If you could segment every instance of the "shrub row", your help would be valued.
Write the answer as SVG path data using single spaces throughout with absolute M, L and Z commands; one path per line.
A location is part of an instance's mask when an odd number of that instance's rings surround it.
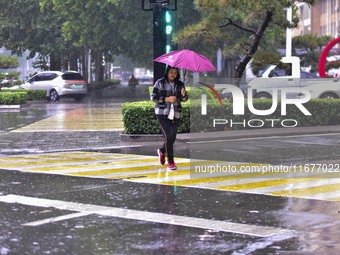
M 28 93 L 26 92 L 18 92 L 14 93 L 10 92 L 1 92 L 0 95 L 0 105 L 14 105 L 25 104 L 28 100 Z
M 294 121 L 288 121 L 288 119 L 296 120 L 298 126 L 313 126 L 340 125 L 340 100 L 328 99 L 314 99 L 303 105 L 312 115 L 306 116 L 294 105 L 287 105 L 287 114 L 281 117 L 281 106 L 278 104 L 276 111 L 268 116 L 261 116 L 252 114 L 248 109 L 246 100 L 245 102 L 245 115 L 234 116 L 232 110 L 232 104 L 228 101 L 224 101 L 222 107 L 218 104 L 208 104 L 207 111 L 207 115 L 201 115 L 201 102 L 198 100 L 192 100 L 183 104 L 183 119 L 178 131 L 182 133 L 185 132 L 201 132 L 252 128 L 251 126 L 259 128 L 282 127 L 282 121 L 286 120 L 283 125 L 292 126 L 296 124 Z M 151 101 L 124 103 L 122 106 L 122 111 L 125 130 L 124 132 L 130 134 L 159 134 L 160 130 L 154 114 L 154 103 Z M 272 99 L 265 100 L 260 99 L 253 102 L 254 108 L 260 110 L 270 109 L 272 105 Z M 214 119 L 219 119 L 229 121 L 226 124 L 213 126 Z
M 154 113 L 154 103 L 151 101 L 143 101 L 141 102 L 123 103 L 122 108 L 123 119 L 125 130 L 124 132 L 130 134 L 157 134 L 161 133 L 157 120 Z M 190 131 L 190 126 L 189 103 L 183 103 L 183 120 L 179 127 L 178 131 L 182 133 Z
M 19 104 L 23 104 L 27 102 L 28 101 L 40 101 L 45 99 L 46 97 L 46 91 L 44 90 L 36 90 L 16 89 L 2 89 L 0 93 L 0 104 L 2 105 L 6 105 L 10 104 L 14 105 Z M 24 97 L 21 95 L 25 94 L 25 96 Z

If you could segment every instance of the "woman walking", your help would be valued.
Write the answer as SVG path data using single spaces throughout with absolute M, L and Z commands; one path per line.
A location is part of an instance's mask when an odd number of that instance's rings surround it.
M 168 66 L 164 77 L 155 82 L 152 93 L 152 99 L 155 103 L 155 113 L 164 138 L 164 143 L 162 147 L 157 150 L 159 156 L 159 160 L 162 165 L 164 165 L 167 157 L 168 161 L 168 170 L 176 170 L 177 167 L 174 161 L 174 144 L 176 139 L 178 126 L 182 117 L 182 109 L 181 102 L 186 101 L 188 97 L 184 84 L 180 79 L 179 69 Z

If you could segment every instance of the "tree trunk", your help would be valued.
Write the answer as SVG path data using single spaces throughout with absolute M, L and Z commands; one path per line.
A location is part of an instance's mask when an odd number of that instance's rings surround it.
M 88 53 L 86 48 L 84 48 L 81 55 L 81 73 L 86 81 L 89 82 L 89 76 L 88 72 L 87 57 Z
M 239 63 L 236 68 L 234 78 L 238 81 L 237 85 L 239 85 L 240 80 L 248 63 L 250 62 L 258 47 L 261 39 L 265 31 L 272 19 L 273 13 L 274 12 L 268 11 L 267 11 L 264 19 L 261 25 L 254 35 L 254 38 L 250 47 L 245 55 L 244 55 Z
M 102 56 L 102 52 L 100 51 L 101 52 L 96 52 L 94 53 L 95 71 L 95 80 L 96 82 L 105 80 L 104 79 L 104 68 L 102 64 L 102 60 L 103 60 Z
M 78 55 L 76 51 L 72 51 L 69 56 L 69 62 L 70 70 L 78 71 L 78 66 L 77 62 L 78 58 Z
M 52 70 L 57 71 L 61 70 L 61 61 L 60 57 L 53 54 L 51 54 L 50 57 L 50 68 L 48 69 Z

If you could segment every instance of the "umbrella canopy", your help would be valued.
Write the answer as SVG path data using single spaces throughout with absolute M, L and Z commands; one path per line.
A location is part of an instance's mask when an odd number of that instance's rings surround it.
M 216 70 L 215 66 L 211 63 L 209 59 L 202 55 L 190 50 L 176 50 L 178 51 L 173 51 L 165 54 L 155 59 L 154 60 L 154 61 L 162 63 L 169 65 L 173 67 L 186 69 L 195 72 L 216 71 Z

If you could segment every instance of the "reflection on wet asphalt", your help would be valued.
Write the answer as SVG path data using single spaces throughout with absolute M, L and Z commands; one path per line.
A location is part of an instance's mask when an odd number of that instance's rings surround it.
M 231 223 L 244 224 L 250 228 L 265 227 L 279 228 L 292 231 L 293 235 L 277 235 L 269 237 L 260 237 L 232 232 L 219 231 L 209 228 L 190 227 L 182 225 L 159 223 L 156 218 L 152 221 L 138 220 L 131 218 L 114 217 L 100 214 L 83 214 L 78 211 L 20 204 L 0 202 L 0 255 L 19 254 L 79 254 L 83 255 L 104 254 L 234 254 L 250 254 L 254 255 L 273 254 L 338 254 L 340 247 L 338 240 L 340 228 L 339 203 L 318 200 L 277 197 L 195 188 L 127 182 L 119 180 L 71 177 L 1 170 L 0 196 L 14 195 L 78 203 L 85 205 L 100 205 L 114 210 L 114 208 L 125 209 L 127 216 L 133 209 L 143 215 L 147 212 L 185 217 L 189 221 L 196 218 Z M 110 131 L 100 132 L 94 137 L 91 132 L 65 132 L 41 133 L 9 132 L 46 118 L 84 107 L 91 108 L 110 108 L 114 105 L 109 98 L 106 102 L 98 104 L 89 100 L 82 103 L 67 100 L 60 103 L 34 103 L 18 111 L 14 110 L 1 111 L 0 131 L 3 135 L 0 144 L 4 144 L 1 152 L 7 154 L 16 154 L 72 150 L 76 147 L 93 151 L 115 153 L 147 155 L 155 155 L 160 141 L 139 142 L 140 147 L 129 147 L 135 143 L 119 141 L 119 132 Z M 200 152 L 203 159 L 207 152 L 221 152 L 213 156 L 232 160 L 262 162 L 266 158 L 274 163 L 291 161 L 293 156 L 304 157 L 301 153 L 312 154 L 307 158 L 326 157 L 338 158 L 336 147 L 338 142 L 333 138 L 319 140 L 312 137 L 303 139 L 304 143 L 300 148 L 298 138 L 262 141 L 231 141 L 213 145 L 213 150 L 207 145 Z M 176 141 L 176 153 L 182 157 L 190 158 L 190 149 L 184 142 Z M 15 143 L 15 137 L 21 141 L 9 149 L 7 144 Z M 95 144 L 104 148 L 91 148 Z M 308 151 L 306 144 L 314 149 Z M 60 219 L 54 222 L 48 222 L 52 219 Z M 199 145 L 193 147 L 200 150 Z M 329 144 L 325 148 L 325 141 Z M 126 146 L 117 148 L 113 146 Z
M 23 196 L 73 202 L 142 211 L 199 218 L 246 224 L 252 226 L 271 226 L 296 231 L 295 237 L 287 236 L 265 237 L 261 238 L 205 229 L 168 224 L 96 215 L 87 215 L 35 226 L 25 226 L 21 224 L 74 213 L 70 211 L 16 204 L 0 204 L 0 248 L 8 254 L 161 254 L 268 254 L 277 251 L 313 251 L 309 254 L 330 254 L 339 247 L 337 239 L 329 234 L 327 241 L 320 242 L 320 237 L 326 236 L 324 226 L 334 234 L 338 234 L 340 221 L 336 204 L 329 202 L 245 194 L 234 192 L 227 192 L 171 186 L 131 183 L 120 180 L 107 180 L 23 173 L 12 171 L 2 171 L 1 195 L 16 194 Z

